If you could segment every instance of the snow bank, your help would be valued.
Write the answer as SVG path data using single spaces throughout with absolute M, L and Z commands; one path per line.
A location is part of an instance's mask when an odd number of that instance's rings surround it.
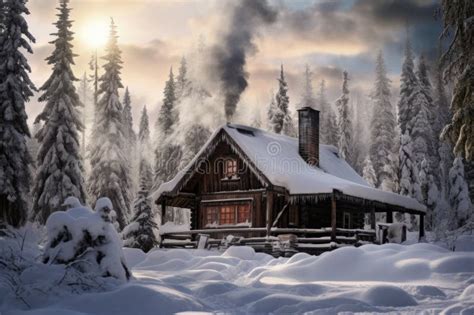
M 275 258 L 246 247 L 230 247 L 224 252 L 203 250 L 165 249 L 155 250 L 146 254 L 137 250 L 125 249 L 125 259 L 133 266 L 134 280 L 106 292 L 64 297 L 56 300 L 46 308 L 31 310 L 31 314 L 141 314 L 172 314 L 178 312 L 202 312 L 244 314 L 299 314 L 307 312 L 314 314 L 361 313 L 404 313 L 415 314 L 422 313 L 471 314 L 474 307 L 474 271 L 471 266 L 474 253 L 448 251 L 440 247 L 428 244 L 405 245 L 394 244 L 368 245 L 357 248 L 351 247 L 343 248 L 318 256 L 299 253 L 290 258 Z M 24 282 L 30 282 L 47 278 L 38 270 L 33 270 L 24 273 Z M 55 273 L 54 269 L 62 265 L 51 265 L 51 270 L 44 272 L 54 278 L 60 276 L 61 272 Z M 0 302 L 2 297 L 0 285 Z
M 98 199 L 94 211 L 88 208 L 82 206 L 69 198 L 65 201 L 69 201 L 77 207 L 64 211 L 58 211 L 51 214 L 47 220 L 46 225 L 48 242 L 44 254 L 44 262 L 47 263 L 71 265 L 83 272 L 90 273 L 107 277 L 111 276 L 123 281 L 128 280 L 131 276 L 122 252 L 122 241 L 120 237 L 112 223 L 113 210 L 111 201 L 107 198 L 102 198 Z

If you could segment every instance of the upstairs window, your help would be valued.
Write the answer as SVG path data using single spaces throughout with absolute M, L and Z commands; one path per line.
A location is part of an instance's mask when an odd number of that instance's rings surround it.
M 224 165 L 224 175 L 228 178 L 236 177 L 237 175 L 237 160 L 235 159 L 226 159 Z

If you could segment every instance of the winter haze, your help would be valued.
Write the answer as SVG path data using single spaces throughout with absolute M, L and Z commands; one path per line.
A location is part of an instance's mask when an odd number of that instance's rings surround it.
M 271 6 L 279 14 L 273 23 L 258 26 L 254 40 L 255 46 L 247 59 L 248 84 L 239 107 L 251 107 L 264 113 L 272 94 L 276 90 L 279 67 L 283 62 L 289 87 L 290 107 L 294 109 L 300 101 L 304 68 L 306 62 L 311 66 L 315 86 L 322 79 L 327 80 L 328 98 L 331 103 L 338 97 L 343 70 L 348 70 L 350 79 L 352 99 L 359 97 L 364 101 L 370 91 L 374 74 L 374 64 L 378 50 L 383 49 L 389 76 L 392 80 L 393 95 L 397 95 L 407 24 L 416 55 L 423 53 L 431 60 L 436 57 L 436 44 L 441 28 L 441 19 L 434 17 L 440 3 L 430 0 L 394 1 L 362 0 L 332 1 L 270 1 Z M 232 1 L 192 0 L 177 1 L 165 0 L 75 0 L 71 2 L 73 24 L 75 52 L 78 56 L 75 60 L 74 72 L 78 77 L 89 70 L 88 63 L 92 52 L 97 49 L 100 57 L 108 32 L 109 20 L 112 16 L 118 27 L 119 45 L 123 52 L 123 82 L 131 91 L 134 117 L 138 117 L 142 106 L 146 104 L 154 122 L 161 102 L 163 89 L 170 67 L 174 68 L 176 74 L 182 56 L 189 57 L 202 41 L 209 48 L 221 37 Z M 41 86 L 49 74 L 50 68 L 44 61 L 53 47 L 47 43 L 53 38 L 49 35 L 54 31 L 55 8 L 58 2 L 54 0 L 36 0 L 29 3 L 31 15 L 27 18 L 37 42 L 33 45 L 34 55 L 28 56 L 32 70 L 32 79 L 37 86 Z M 31 122 L 42 108 L 34 99 L 26 107 Z M 210 75 L 211 80 L 218 77 Z

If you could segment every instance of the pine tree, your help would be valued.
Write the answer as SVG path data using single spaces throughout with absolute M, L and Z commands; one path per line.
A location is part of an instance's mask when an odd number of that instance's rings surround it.
M 173 128 L 174 124 L 178 122 L 178 113 L 175 107 L 176 103 L 176 90 L 174 77 L 173 72 L 171 67 L 169 74 L 169 78 L 165 85 L 163 103 L 159 115 L 157 124 L 157 128 L 162 135 L 167 136 L 173 132 Z
M 299 106 L 300 108 L 305 107 L 310 107 L 314 109 L 316 109 L 316 100 L 314 96 L 312 82 L 312 73 L 308 64 L 306 64 L 305 69 L 303 81 L 303 89 L 301 98 Z
M 158 226 L 154 220 L 154 214 L 149 199 L 149 191 L 152 186 L 152 169 L 146 157 L 142 156 L 140 160 L 140 189 L 134 203 L 134 214 L 130 224 L 125 227 L 122 233 L 124 240 L 124 245 L 128 247 L 139 248 L 146 252 L 154 248 L 158 243 L 154 232 L 158 230 Z M 149 125 L 141 125 L 144 129 L 140 130 L 142 135 L 146 135 L 146 129 Z M 146 141 L 146 136 L 141 139 Z M 146 114 L 146 109 L 143 113 Z
M 131 148 L 133 148 L 136 142 L 136 135 L 133 129 L 133 121 L 131 103 L 131 99 L 128 87 L 126 87 L 126 88 L 123 100 L 123 116 L 125 131 L 125 136 L 128 141 Z
M 139 127 L 138 140 L 141 144 L 148 145 L 150 140 L 150 139 L 149 119 L 146 106 L 144 106 L 142 112 Z
M 159 113 L 157 124 L 158 138 L 159 136 L 157 147 L 155 151 L 155 175 L 157 184 L 168 181 L 173 178 L 177 171 L 181 159 L 182 153 L 180 146 L 170 138 L 179 122 L 178 112 L 176 108 L 176 104 L 175 83 L 172 69 L 170 69 L 169 78 L 165 86 L 163 103 Z
M 31 176 L 30 169 L 32 162 L 26 143 L 27 139 L 30 135 L 27 123 L 27 116 L 25 110 L 25 105 L 33 94 L 35 88 L 29 77 L 30 68 L 22 51 L 32 54 L 32 50 L 28 42 L 35 42 L 34 38 L 30 33 L 24 16 L 29 14 L 25 0 L 2 0 L 0 11 L 2 28 L 0 32 L 0 157 L 0 221 L 16 226 L 24 223 L 27 217 L 28 209 L 28 196 L 30 188 L 30 180 Z
M 373 162 L 376 175 L 376 187 L 379 187 L 383 181 L 395 181 L 392 177 L 393 172 L 385 173 L 386 166 L 391 164 L 390 157 L 394 150 L 394 140 L 396 120 L 391 102 L 390 81 L 388 78 L 382 52 L 380 51 L 377 57 L 375 75 L 375 82 L 374 89 L 371 96 L 373 103 L 373 113 L 370 126 L 370 140 L 371 144 L 369 149 L 370 157 Z
M 400 97 L 398 105 L 398 122 L 400 129 L 402 135 L 408 132 L 411 136 L 411 127 L 409 122 L 414 115 L 413 110 L 413 102 L 414 88 L 418 85 L 417 80 L 414 69 L 413 52 L 412 54 L 411 45 L 408 36 L 407 36 L 404 61 L 402 67 L 400 91 Z
M 184 56 L 183 56 L 181 60 L 179 71 L 178 75 L 176 79 L 176 97 L 177 99 L 181 99 L 184 97 L 189 96 L 191 87 L 191 83 L 188 78 L 187 71 L 188 73 L 187 66 L 187 62 Z
M 351 166 L 353 162 L 352 157 L 353 150 L 352 145 L 352 130 L 353 130 L 350 110 L 349 107 L 348 72 L 344 71 L 343 74 L 342 95 L 336 102 L 336 107 L 338 110 L 338 120 L 337 118 L 339 137 L 338 146 L 341 157 L 347 161 Z
M 93 90 L 93 106 L 95 111 L 98 105 L 99 89 L 99 70 L 98 59 L 97 50 L 91 57 L 90 61 L 89 62 L 89 67 L 92 72 L 92 73 L 89 77 L 89 81 L 92 82 Z
M 413 148 L 416 162 L 419 168 L 424 158 L 429 158 L 431 165 L 437 168 L 438 162 L 436 150 L 434 148 L 433 126 L 434 124 L 435 116 L 431 91 L 431 84 L 428 77 L 428 69 L 423 57 L 421 57 L 418 67 L 417 74 L 417 80 L 413 88 L 412 101 L 412 106 L 411 111 L 413 115 L 410 121 L 411 131 L 410 135 L 414 143 Z
M 99 98 L 96 110 L 96 121 L 93 132 L 93 140 L 91 154 L 91 173 L 89 181 L 89 189 L 91 196 L 95 199 L 102 197 L 107 197 L 112 201 L 119 225 L 122 229 L 127 221 L 130 208 L 130 188 L 131 184 L 130 173 L 130 167 L 125 152 L 127 144 L 125 136 L 126 130 L 123 121 L 123 109 L 119 99 L 118 89 L 123 87 L 120 77 L 120 71 L 122 67 L 121 52 L 118 46 L 116 27 L 112 19 L 110 29 L 110 35 L 106 50 L 104 73 L 100 79 Z
M 296 129 L 293 122 L 289 108 L 289 96 L 287 95 L 288 87 L 285 78 L 283 65 L 281 65 L 280 77 L 278 79 L 279 84 L 279 88 L 277 93 L 275 97 L 275 106 L 270 108 L 271 114 L 271 119 L 270 124 L 274 132 L 279 134 L 282 133 L 289 136 L 296 136 Z
M 400 181 L 399 193 L 402 195 L 414 198 L 420 202 L 423 202 L 418 176 L 419 172 L 416 163 L 415 164 L 412 148 L 412 142 L 408 133 L 401 136 L 401 143 L 399 156 L 400 158 L 400 173 L 399 177 Z M 402 214 L 397 214 L 397 219 L 400 221 L 404 221 L 400 215 Z M 414 223 L 412 219 L 412 224 Z
M 428 230 L 432 230 L 434 223 L 435 212 L 437 208 L 440 203 L 439 199 L 440 195 L 438 188 L 435 182 L 434 177 L 431 173 L 431 168 L 427 159 L 426 158 L 422 161 L 419 175 L 420 185 L 421 190 L 423 198 L 423 202 L 427 207 L 428 210 L 426 216 L 426 226 Z
M 79 138 L 79 134 L 83 129 L 79 108 L 82 104 L 74 86 L 74 81 L 79 81 L 74 75 L 71 68 L 74 56 L 72 49 L 73 32 L 70 30 L 73 22 L 69 19 L 71 10 L 68 6 L 69 0 L 61 0 L 58 15 L 59 19 L 55 24 L 58 31 L 54 34 L 57 38 L 52 42 L 55 47 L 51 55 L 47 58 L 48 64 L 52 65 L 53 71 L 50 77 L 40 89 L 44 92 L 38 100 L 46 103 L 44 109 L 36 118 L 36 122 L 44 121 L 43 126 L 36 136 L 40 144 L 37 160 L 39 166 L 35 180 L 33 213 L 36 219 L 44 224 L 51 213 L 59 210 L 66 197 L 75 197 L 85 203 L 86 198 L 84 186 L 83 171 Z
M 376 187 L 377 179 L 374 167 L 373 166 L 370 156 L 367 156 L 367 158 L 365 160 L 363 172 L 363 177 L 371 187 Z
M 92 124 L 91 117 L 93 117 L 93 111 L 90 107 L 91 100 L 93 96 L 89 85 L 89 81 L 86 73 L 84 72 L 83 76 L 80 80 L 78 90 L 80 101 L 83 105 L 81 113 L 81 121 L 83 126 L 83 130 L 81 136 L 81 151 L 82 159 L 84 160 L 86 159 L 87 141 L 88 135 L 87 137 L 87 132 L 86 127 L 91 124 Z
M 319 106 L 320 114 L 320 130 L 322 143 L 337 146 L 338 140 L 337 123 L 336 116 L 332 108 L 327 100 L 326 95 L 325 81 L 323 79 L 320 84 L 320 87 L 317 98 L 317 102 Z
M 474 161 L 474 92 L 474 56 L 473 52 L 474 32 L 474 24 L 473 19 L 474 5 L 474 1 L 458 1 L 442 0 L 442 7 L 444 26 L 442 36 L 447 37 L 451 36 L 449 47 L 440 60 L 445 67 L 445 77 L 454 79 L 455 85 L 450 108 L 453 112 L 452 120 L 443 130 L 442 137 L 450 142 L 454 147 L 454 153 L 461 154 L 469 161 Z
M 469 195 L 467 184 L 465 180 L 464 167 L 463 162 L 461 157 L 457 157 L 453 162 L 453 165 L 449 172 L 449 200 L 452 210 L 454 213 L 450 216 L 452 219 L 451 227 L 455 229 L 460 227 L 464 225 L 469 217 L 472 216 L 472 204 Z

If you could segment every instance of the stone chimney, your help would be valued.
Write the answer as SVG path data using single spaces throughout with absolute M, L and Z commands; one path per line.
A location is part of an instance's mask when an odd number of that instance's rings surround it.
M 314 109 L 310 107 L 304 107 L 298 110 L 298 121 L 299 135 L 298 139 L 299 153 L 302 158 L 311 166 L 319 166 L 319 111 Z

